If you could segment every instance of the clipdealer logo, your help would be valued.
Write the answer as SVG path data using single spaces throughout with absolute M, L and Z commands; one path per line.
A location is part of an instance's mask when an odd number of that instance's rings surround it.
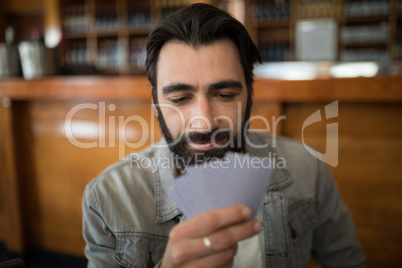
M 304 134 L 304 130 L 309 126 L 315 123 L 319 122 L 323 120 L 321 116 L 321 108 L 309 116 L 304 122 L 302 128 L 302 141 L 303 145 L 308 152 L 322 161 L 331 166 L 334 167 L 338 166 L 339 158 L 339 137 L 338 122 L 326 124 L 326 146 L 325 153 L 321 153 L 315 150 L 305 143 Z M 325 120 L 338 117 L 339 104 L 338 100 L 325 106 Z
M 107 112 L 113 112 L 117 109 L 115 104 L 111 104 L 107 105 L 102 101 L 97 104 L 93 103 L 85 103 L 74 106 L 67 114 L 64 123 L 64 132 L 67 139 L 75 146 L 82 148 L 93 148 L 97 147 L 102 148 L 106 147 L 111 148 L 118 147 L 119 159 L 122 160 L 126 158 L 126 148 L 137 149 L 143 147 L 149 142 L 155 148 L 159 148 L 155 141 L 155 110 L 150 106 L 151 122 L 138 115 L 122 116 L 106 116 Z M 334 167 L 338 166 L 338 123 L 330 123 L 326 124 L 326 147 L 325 152 L 320 153 L 305 143 L 305 129 L 314 124 L 325 120 L 338 117 L 339 102 L 335 101 L 325 106 L 324 109 L 325 118 L 322 118 L 320 109 L 311 114 L 303 123 L 301 130 L 302 143 L 305 149 L 315 157 L 329 165 Z M 255 115 L 250 117 L 248 124 L 255 120 L 261 121 L 265 128 L 259 129 L 253 129 L 253 131 L 273 134 L 270 146 L 274 148 L 277 147 L 276 129 L 280 121 L 285 120 L 287 116 L 283 115 L 277 118 L 273 117 L 269 120 L 261 115 Z M 72 118 L 79 112 L 86 109 L 98 110 L 98 123 L 89 121 L 83 122 L 78 122 Z M 178 113 L 180 119 L 178 124 L 181 128 L 183 135 L 191 122 L 195 120 L 208 120 L 198 115 L 191 118 L 186 122 L 185 117 L 179 108 L 173 106 L 168 106 Z M 246 143 L 253 148 L 259 149 L 268 147 L 268 144 L 255 144 L 249 140 L 246 133 L 238 133 L 238 135 L 244 135 Z M 127 134 L 128 124 L 136 123 L 141 128 Z M 83 133 L 84 131 L 93 141 L 80 141 L 78 133 Z M 226 116 L 218 116 L 213 120 L 227 120 L 229 125 L 233 127 L 232 119 Z M 241 102 L 238 105 L 238 115 L 241 116 Z M 106 140 L 105 130 L 109 129 L 109 138 Z M 135 142 L 130 142 L 128 138 L 135 139 Z M 233 120 L 241 120 L 239 117 Z

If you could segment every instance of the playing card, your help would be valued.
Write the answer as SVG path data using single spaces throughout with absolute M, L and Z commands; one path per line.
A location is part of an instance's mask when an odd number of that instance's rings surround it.
M 220 208 L 235 205 L 246 205 L 250 207 L 252 211 L 250 218 L 254 218 L 261 203 L 268 186 L 269 179 L 271 175 L 272 171 L 271 159 L 254 157 L 248 155 L 236 153 L 229 153 L 223 158 L 188 167 L 184 175 L 176 179 L 174 183 L 175 187 L 171 194 L 172 199 L 181 210 L 186 218 L 190 218 L 196 215 L 216 208 Z

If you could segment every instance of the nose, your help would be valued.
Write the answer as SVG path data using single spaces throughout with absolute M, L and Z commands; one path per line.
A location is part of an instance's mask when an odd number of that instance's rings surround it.
M 197 132 L 208 133 L 214 129 L 217 128 L 218 124 L 217 120 L 214 120 L 214 109 L 207 97 L 201 97 L 196 100 L 193 105 L 191 109 L 191 116 L 188 123 L 189 127 L 189 131 L 192 132 L 196 131 Z

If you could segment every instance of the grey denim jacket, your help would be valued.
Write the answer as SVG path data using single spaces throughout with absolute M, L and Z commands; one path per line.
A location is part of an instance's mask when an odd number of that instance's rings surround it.
M 263 157 L 274 157 L 286 164 L 274 169 L 262 206 L 266 268 L 291 267 L 308 267 L 311 255 L 325 267 L 364 267 L 365 258 L 357 237 L 352 217 L 348 209 L 341 200 L 334 180 L 324 163 L 308 152 L 300 143 L 286 138 L 267 135 L 250 131 L 248 136 L 249 142 L 245 147 L 248 154 Z M 141 268 L 157 266 L 163 256 L 171 228 L 180 222 L 181 212 L 169 197 L 177 171 L 173 163 L 171 153 L 163 139 L 159 143 L 139 153 L 132 154 L 124 160 L 109 167 L 87 185 L 83 198 L 83 234 L 86 242 L 85 253 L 88 260 L 88 267 L 130 267 Z

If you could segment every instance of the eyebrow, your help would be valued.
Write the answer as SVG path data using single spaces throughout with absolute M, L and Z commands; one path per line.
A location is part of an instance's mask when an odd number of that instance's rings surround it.
M 241 90 L 242 89 L 242 85 L 241 82 L 233 80 L 225 80 L 209 85 L 208 90 L 210 91 L 223 89 L 228 88 L 237 89 Z
M 166 95 L 173 92 L 182 91 L 195 91 L 195 87 L 191 85 L 183 83 L 176 83 L 178 84 L 173 84 L 163 87 L 162 91 L 164 95 Z
M 233 80 L 229 79 L 231 80 L 225 80 L 214 83 L 209 85 L 208 87 L 208 91 L 220 90 L 221 89 L 229 88 L 241 90 L 243 87 L 241 82 Z M 195 91 L 195 86 L 193 86 L 189 84 L 181 83 L 176 83 L 178 84 L 173 84 L 163 87 L 162 91 L 164 95 L 166 95 L 173 92 L 184 91 Z

